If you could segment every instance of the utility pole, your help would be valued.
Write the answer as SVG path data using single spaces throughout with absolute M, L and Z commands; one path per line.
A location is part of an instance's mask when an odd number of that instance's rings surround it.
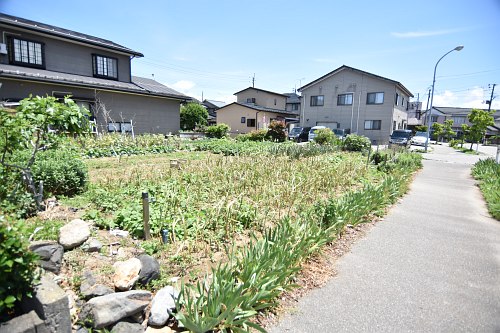
M 428 124 L 430 118 L 427 117 L 430 117 L 430 113 L 431 113 L 429 109 L 428 111 L 429 106 L 429 102 L 430 98 L 431 89 L 429 89 L 428 94 L 427 104 L 426 109 L 426 115 L 424 120 L 428 120 L 423 122 L 425 123 L 423 124 Z
M 491 108 L 491 105 L 493 101 L 494 97 L 493 97 L 496 84 L 493 84 L 492 86 L 492 90 L 491 94 L 490 99 L 488 102 L 489 106 L 488 108 L 488 112 L 490 112 Z
M 254 89 L 255 85 L 255 74 L 254 72 L 252 79 L 252 86 Z

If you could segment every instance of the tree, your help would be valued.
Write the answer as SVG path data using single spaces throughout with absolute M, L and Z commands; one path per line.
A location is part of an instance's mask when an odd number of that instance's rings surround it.
M 285 130 L 286 128 L 285 122 L 281 121 L 277 121 L 273 120 L 270 124 L 267 132 L 266 137 L 271 139 L 271 141 L 273 141 L 282 142 L 286 140 L 286 134 Z
M 493 114 L 495 113 L 495 109 L 489 112 L 485 110 L 479 109 L 472 109 L 468 116 L 469 122 L 472 124 L 469 128 L 469 134 L 468 138 L 471 142 L 471 146 L 470 150 L 472 150 L 473 143 L 479 143 L 483 138 L 486 132 L 487 126 L 494 126 L 494 121 Z
M 38 208 L 40 208 L 41 199 L 34 183 L 31 170 L 36 158 L 37 153 L 43 150 L 49 149 L 57 143 L 61 135 L 88 133 L 90 129 L 87 117 L 90 113 L 85 108 L 81 108 L 67 96 L 61 101 L 53 97 L 31 97 L 22 100 L 15 113 L 0 108 L 0 160 L 1 172 L 19 172 L 22 177 L 22 181 L 35 200 Z M 28 161 L 17 161 L 12 157 L 20 150 L 30 150 Z
M 415 125 L 415 130 L 419 132 L 427 132 L 428 126 L 426 125 L 417 125 L 416 127 Z
M 431 126 L 433 132 L 432 133 L 435 138 L 437 144 L 438 138 L 443 134 L 444 130 L 444 125 L 436 122 L 432 124 L 432 128 Z
M 202 105 L 195 103 L 189 103 L 186 105 L 181 106 L 180 115 L 180 124 L 182 129 L 189 130 L 193 130 L 197 127 L 202 126 L 206 126 L 208 123 L 207 118 L 208 120 L 208 112 Z
M 443 127 L 443 136 L 448 142 L 454 135 L 455 137 L 456 133 L 452 128 L 453 124 L 453 120 L 451 119 L 447 119 L 449 120 L 445 120 Z

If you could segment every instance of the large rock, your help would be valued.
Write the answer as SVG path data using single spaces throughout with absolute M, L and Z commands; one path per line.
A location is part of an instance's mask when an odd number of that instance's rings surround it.
M 90 299 L 82 308 L 80 314 L 80 319 L 84 321 L 89 321 L 92 323 L 93 327 L 99 329 L 114 324 L 122 319 L 133 315 L 144 310 L 148 305 L 151 300 L 151 293 L 148 291 L 140 291 L 135 290 L 131 291 L 110 294 Z
M 54 241 L 37 241 L 31 243 L 29 247 L 30 250 L 38 254 L 40 258 L 39 263 L 43 268 L 54 273 L 58 274 L 60 271 L 64 251 L 63 247 Z
M 122 322 L 118 322 L 112 329 L 110 333 L 144 333 L 144 329 L 141 324 L 136 323 Z
M 175 308 L 176 308 L 175 300 L 178 296 L 178 292 L 171 286 L 166 286 L 158 291 L 153 300 L 149 317 L 148 324 L 154 326 L 164 326 Z
M 87 300 L 91 298 L 96 297 L 103 296 L 115 292 L 110 288 L 106 286 L 101 284 L 97 284 L 94 277 L 90 271 L 85 271 L 82 277 L 82 281 L 80 287 L 80 292 L 83 297 Z
M 139 282 L 144 285 L 145 285 L 154 280 L 159 278 L 160 274 L 160 266 L 158 261 L 154 257 L 144 254 L 138 257 L 141 263 L 141 270 L 139 276 Z
M 46 326 L 43 320 L 39 318 L 35 311 L 30 311 L 30 312 L 21 316 L 16 317 L 7 322 L 0 324 L 0 333 L 50 333 L 50 330 Z
M 62 227 L 60 229 L 59 243 L 63 246 L 65 250 L 72 249 L 84 243 L 90 236 L 90 230 L 88 224 L 84 221 L 80 219 L 75 219 L 70 222 Z
M 140 260 L 136 258 L 132 258 L 125 261 L 119 261 L 114 264 L 115 273 L 113 277 L 113 280 L 115 288 L 122 291 L 130 290 L 139 279 L 139 274 L 141 270 L 142 266 Z
M 40 318 L 44 320 L 52 333 L 71 333 L 72 327 L 68 298 L 66 294 L 49 276 L 45 275 L 40 279 L 40 284 L 36 286 L 32 298 L 24 298 L 22 306 L 25 312 L 28 312 L 34 310 Z

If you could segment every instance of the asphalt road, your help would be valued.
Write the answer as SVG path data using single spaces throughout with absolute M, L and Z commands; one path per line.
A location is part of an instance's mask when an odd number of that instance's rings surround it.
M 338 274 L 324 287 L 313 291 L 299 301 L 296 311 L 284 317 L 278 325 L 268 329 L 270 333 L 295 332 L 500 332 L 500 222 L 490 218 L 480 192 L 470 174 L 470 167 L 481 157 L 456 153 L 448 147 L 436 146 L 432 153 L 425 154 L 424 168 L 417 176 L 408 194 L 392 208 L 386 218 L 375 226 L 364 239 L 360 240 L 338 263 Z

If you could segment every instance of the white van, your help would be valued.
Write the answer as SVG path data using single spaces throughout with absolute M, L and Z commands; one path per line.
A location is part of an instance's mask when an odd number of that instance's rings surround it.
M 320 129 L 324 129 L 328 127 L 325 126 L 315 126 L 311 128 L 309 132 L 308 139 L 309 142 L 313 141 L 317 134 L 316 131 Z

